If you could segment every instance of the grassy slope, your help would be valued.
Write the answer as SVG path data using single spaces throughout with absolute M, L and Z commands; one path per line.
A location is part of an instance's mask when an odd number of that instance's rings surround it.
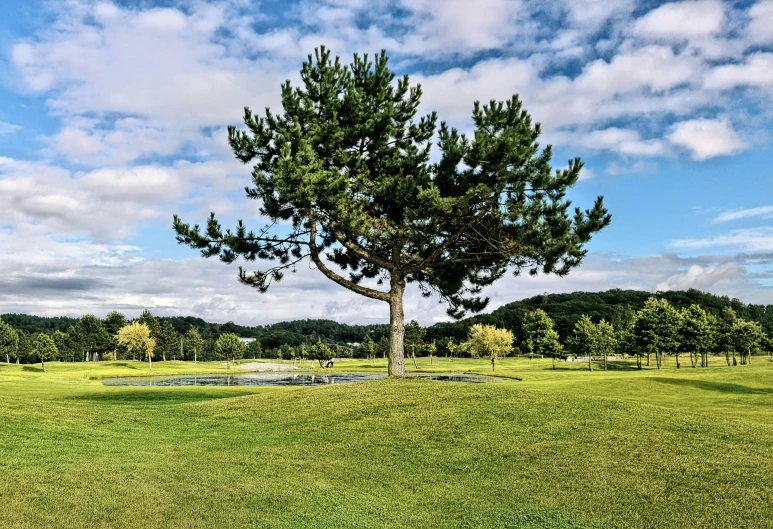
M 144 373 L 143 364 L 51 364 L 46 375 L 33 366 L 0 366 L 0 528 L 78 528 L 425 527 L 773 527 L 773 363 L 759 358 L 753 366 L 724 367 L 718 358 L 710 369 L 618 370 L 588 373 L 579 365 L 552 371 L 547 360 L 505 359 L 496 372 L 524 379 L 481 385 L 420 381 L 384 381 L 312 388 L 213 388 L 103 387 L 96 378 Z M 436 360 L 432 367 L 420 358 L 422 370 L 488 372 L 487 361 Z M 154 374 L 226 371 L 217 364 L 155 363 Z M 372 367 L 370 362 L 349 361 L 337 369 L 360 370 Z

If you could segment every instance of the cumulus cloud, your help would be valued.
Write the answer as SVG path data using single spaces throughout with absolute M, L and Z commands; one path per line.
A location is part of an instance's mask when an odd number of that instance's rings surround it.
M 717 266 L 705 268 L 697 265 L 690 266 L 686 272 L 674 274 L 656 286 L 657 291 L 697 289 L 706 291 L 714 287 L 720 282 L 726 279 L 742 276 L 745 272 L 744 268 L 734 263 L 727 263 Z
M 696 1 L 673 2 L 667 3 L 650 11 L 635 22 L 633 29 L 635 34 L 654 37 L 681 39 L 707 36 L 720 32 L 725 21 L 725 9 L 723 3 L 718 0 L 702 0 Z
M 697 160 L 704 160 L 718 156 L 734 154 L 747 148 L 747 144 L 740 138 L 727 121 L 701 118 L 679 122 L 673 126 L 667 138 L 674 144 L 685 148 L 691 152 L 693 158 Z

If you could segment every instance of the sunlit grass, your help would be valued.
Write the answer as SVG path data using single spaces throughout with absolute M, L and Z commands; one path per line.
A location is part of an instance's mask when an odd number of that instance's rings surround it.
M 709 369 L 676 368 L 636 370 L 632 363 L 610 365 L 607 372 L 580 364 L 559 363 L 553 372 L 550 359 L 505 358 L 494 374 L 512 378 L 489 384 L 389 380 L 323 387 L 103 387 L 102 377 L 147 375 L 147 364 L 128 362 L 50 364 L 46 374 L 37 366 L 0 365 L 0 528 L 61 528 L 446 527 L 773 527 L 773 363 L 758 357 L 753 365 L 729 368 L 717 357 Z M 417 359 L 420 371 L 491 373 L 488 360 Z M 228 373 L 222 363 L 156 362 L 152 374 Z M 337 360 L 335 371 L 385 370 L 385 360 Z

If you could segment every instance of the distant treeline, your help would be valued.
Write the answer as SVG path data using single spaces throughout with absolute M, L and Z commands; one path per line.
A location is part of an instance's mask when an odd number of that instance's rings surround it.
M 427 328 L 426 341 L 453 338 L 459 342 L 466 340 L 470 326 L 476 323 L 489 324 L 512 331 L 516 338 L 516 348 L 520 344 L 523 316 L 530 311 L 541 308 L 554 320 L 556 329 L 562 341 L 571 335 L 577 321 L 586 314 L 595 322 L 604 319 L 613 324 L 630 319 L 632 312 L 638 311 L 653 294 L 643 291 L 614 289 L 596 293 L 582 292 L 540 295 L 507 304 L 488 314 L 483 314 L 453 322 L 439 323 Z M 276 349 L 284 345 L 295 347 L 320 341 L 336 344 L 361 343 L 368 334 L 375 342 L 388 333 L 388 325 L 350 325 L 322 319 L 310 319 L 290 321 L 263 326 L 243 326 L 230 322 L 222 324 L 207 322 L 199 317 L 157 317 L 160 324 L 168 322 L 179 335 L 195 328 L 205 340 L 213 340 L 225 333 L 232 333 L 239 336 L 258 339 L 264 351 Z M 738 300 L 690 289 L 686 291 L 672 291 L 656 293 L 655 297 L 667 299 L 677 310 L 695 303 L 711 314 L 719 315 L 724 307 L 731 307 L 739 317 L 760 323 L 766 333 L 773 336 L 773 305 L 745 304 Z M 0 318 L 14 328 L 28 334 L 65 332 L 78 322 L 78 318 L 58 317 L 45 317 L 17 314 L 2 314 Z

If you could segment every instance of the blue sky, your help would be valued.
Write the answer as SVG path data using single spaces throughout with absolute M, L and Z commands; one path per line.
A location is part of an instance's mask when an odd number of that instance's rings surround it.
M 650 290 L 697 288 L 757 303 L 773 303 L 770 260 L 773 256 L 773 0 L 738 2 L 703 0 L 677 2 L 564 0 L 537 3 L 514 0 L 390 0 L 376 3 L 359 0 L 296 1 L 204 0 L 45 1 L 4 0 L 0 9 L 0 311 L 73 316 L 119 309 L 134 317 L 145 307 L 164 315 L 197 315 L 210 320 L 258 324 L 294 318 L 323 317 L 350 322 L 387 321 L 387 306 L 347 292 L 303 266 L 264 296 L 236 283 L 235 270 L 176 245 L 170 225 L 173 212 L 195 221 L 215 210 L 225 221 L 240 218 L 259 226 L 257 205 L 246 201 L 241 190 L 249 183 L 249 170 L 235 162 L 225 143 L 225 126 L 239 123 L 243 106 L 277 108 L 280 82 L 295 78 L 305 56 L 322 43 L 346 60 L 354 53 L 388 51 L 393 68 L 424 87 L 423 111 L 437 110 L 442 120 L 468 131 L 473 100 L 505 99 L 518 92 L 534 119 L 543 125 L 543 144 L 554 144 L 556 167 L 579 155 L 587 169 L 570 197 L 584 207 L 601 193 L 613 215 L 612 225 L 592 242 L 586 263 L 568 277 L 506 278 L 488 290 L 492 307 L 538 293 L 631 288 Z M 406 297 L 406 314 L 427 325 L 444 317 L 444 307 L 411 291 Z

